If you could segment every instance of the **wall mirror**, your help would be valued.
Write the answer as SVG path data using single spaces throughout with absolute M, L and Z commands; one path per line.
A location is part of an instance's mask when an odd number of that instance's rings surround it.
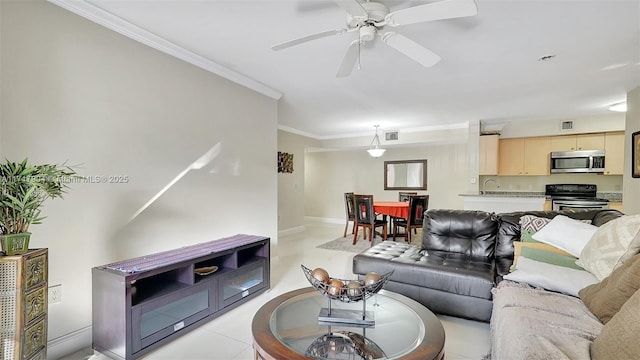
M 384 190 L 427 190 L 427 159 L 423 160 L 384 161 Z

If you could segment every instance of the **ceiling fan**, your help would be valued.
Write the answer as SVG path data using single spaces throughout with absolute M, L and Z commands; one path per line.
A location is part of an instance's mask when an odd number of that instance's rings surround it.
M 439 62 L 441 58 L 435 53 L 403 35 L 390 31 L 382 31 L 387 27 L 394 27 L 422 22 L 472 16 L 477 15 L 477 8 L 474 0 L 446 0 L 412 7 L 392 12 L 382 3 L 371 1 L 361 3 L 357 0 L 334 0 L 341 8 L 347 12 L 347 27 L 313 34 L 272 46 L 272 50 L 280 50 L 324 37 L 354 32 L 358 32 L 358 38 L 350 44 L 337 73 L 337 77 L 345 77 L 350 75 L 359 59 L 360 47 L 364 43 L 375 40 L 376 34 L 384 43 L 426 67 L 430 67 Z

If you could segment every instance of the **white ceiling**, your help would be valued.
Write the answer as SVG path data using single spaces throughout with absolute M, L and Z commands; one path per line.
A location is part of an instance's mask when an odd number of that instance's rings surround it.
M 336 78 L 336 73 L 349 43 L 358 36 L 350 33 L 320 39 L 276 52 L 269 49 L 272 45 L 313 33 L 345 27 L 346 14 L 334 1 L 214 0 L 162 0 L 115 1 L 94 0 L 84 3 L 99 11 L 86 16 L 93 19 L 114 15 L 180 47 L 257 81 L 283 94 L 279 106 L 279 125 L 318 138 L 332 138 L 346 135 L 373 133 L 373 125 L 380 124 L 382 130 L 412 129 L 454 125 L 473 120 L 496 122 L 539 119 L 564 119 L 608 113 L 607 106 L 625 100 L 626 92 L 640 85 L 640 0 L 557 1 L 553 0 L 477 0 L 478 14 L 474 17 L 419 23 L 393 29 L 442 56 L 442 61 L 430 68 L 425 68 L 376 39 L 372 46 L 364 46 L 361 55 L 361 70 L 346 78 Z M 424 4 L 432 1 L 382 0 L 392 11 Z M 557 55 L 551 61 L 538 61 L 544 55 Z M 51 0 L 58 3 L 73 1 Z

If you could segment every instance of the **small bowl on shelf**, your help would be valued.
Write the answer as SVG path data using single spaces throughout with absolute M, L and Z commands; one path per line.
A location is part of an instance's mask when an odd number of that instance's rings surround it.
M 307 279 L 314 289 L 323 295 L 331 299 L 347 303 L 360 301 L 367 299 L 381 290 L 383 286 L 389 279 L 394 271 L 381 275 L 374 273 L 368 273 L 364 281 L 333 278 L 326 276 L 316 276 L 319 274 L 313 272 L 321 269 L 312 270 L 302 265 L 301 266 L 304 274 Z M 318 272 L 322 275 L 322 270 Z

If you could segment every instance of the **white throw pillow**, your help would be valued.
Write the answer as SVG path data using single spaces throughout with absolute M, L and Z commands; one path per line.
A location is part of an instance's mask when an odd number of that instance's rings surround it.
M 599 227 L 591 239 L 583 249 L 576 264 L 584 268 L 593 274 L 600 280 L 610 275 L 613 270 L 622 265 L 623 262 L 637 253 L 640 249 L 640 215 L 626 215 L 607 222 Z
M 545 263 L 529 259 L 520 255 L 517 259 L 517 265 L 514 271 L 504 276 L 505 279 L 522 283 L 526 283 L 532 286 L 539 287 L 549 290 L 559 292 L 577 297 L 580 290 L 585 287 L 598 282 L 598 280 L 594 275 L 587 271 L 574 269 Z
M 563 215 L 556 215 L 552 221 L 532 236 L 533 239 L 553 246 L 563 250 L 571 254 L 576 257 L 579 257 L 581 252 L 598 228 L 598 227 L 575 220 Z

